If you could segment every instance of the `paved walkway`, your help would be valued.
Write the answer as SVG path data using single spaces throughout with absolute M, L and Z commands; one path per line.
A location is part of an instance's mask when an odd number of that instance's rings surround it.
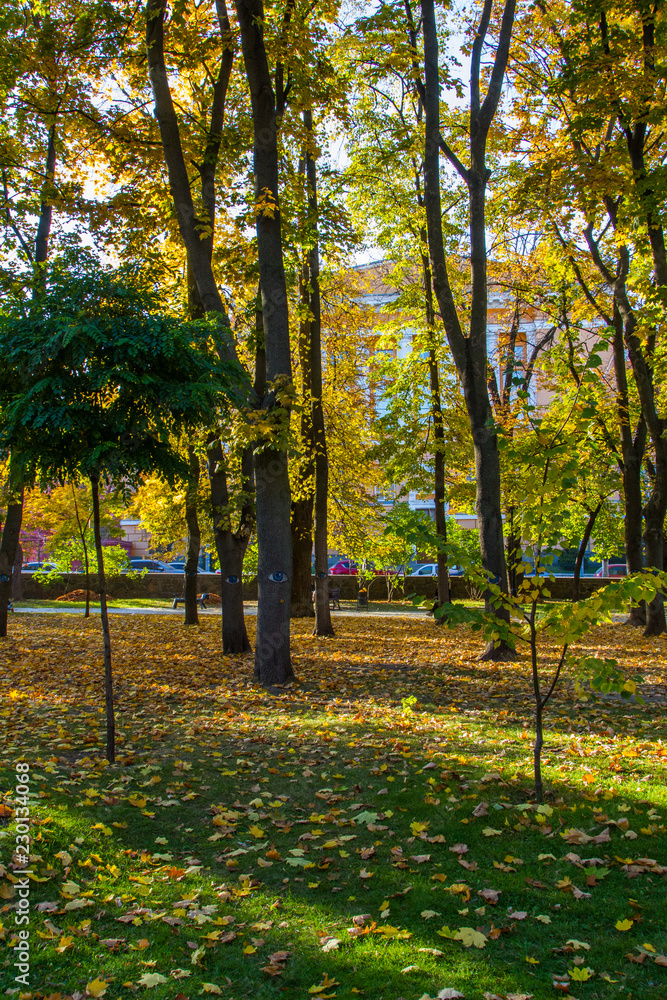
M 108 611 L 109 615 L 159 615 L 184 616 L 184 609 L 160 608 L 121 608 L 109 606 Z M 354 616 L 362 614 L 366 614 L 372 617 L 406 617 L 410 618 L 427 616 L 427 612 L 420 609 L 413 611 L 375 611 L 361 612 L 354 610 L 333 611 L 331 616 Z M 14 609 L 14 613 L 51 614 L 66 614 L 83 616 L 83 610 L 79 608 L 48 608 L 18 607 Z M 203 612 L 199 608 L 199 614 L 207 616 L 221 616 L 221 609 L 210 608 Z M 245 614 L 251 616 L 257 616 L 257 607 L 245 606 Z M 98 609 L 91 609 L 91 617 L 97 617 Z

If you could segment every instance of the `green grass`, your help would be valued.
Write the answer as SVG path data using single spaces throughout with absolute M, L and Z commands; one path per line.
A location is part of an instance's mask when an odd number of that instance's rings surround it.
M 212 983 L 226 999 L 327 996 L 414 1000 L 451 986 L 473 1000 L 490 993 L 554 998 L 553 977 L 571 974 L 570 995 L 579 999 L 616 997 L 665 1000 L 667 973 L 652 957 L 667 951 L 665 874 L 649 864 L 639 874 L 623 866 L 646 857 L 667 865 L 665 765 L 660 742 L 667 737 L 664 720 L 645 706 L 598 702 L 583 706 L 564 696 L 551 719 L 544 765 L 549 794 L 545 812 L 538 813 L 531 793 L 528 703 L 506 691 L 502 710 L 491 689 L 472 703 L 429 705 L 427 690 L 371 665 L 354 696 L 341 696 L 350 641 L 371 627 L 383 635 L 388 626 L 360 615 L 351 630 L 325 647 L 332 672 L 318 687 L 301 649 L 303 686 L 272 698 L 249 682 L 249 660 L 207 662 L 201 658 L 220 626 L 184 639 L 183 663 L 175 664 L 164 650 L 161 701 L 140 662 L 130 669 L 118 637 L 120 762 L 111 768 L 100 757 L 101 698 L 74 674 L 59 703 L 17 695 L 1 717 L 10 727 L 4 743 L 2 788 L 11 788 L 10 765 L 20 757 L 32 764 L 36 842 L 32 902 L 52 902 L 56 908 L 32 916 L 32 989 L 71 996 L 99 977 L 108 980 L 106 998 L 130 997 L 144 975 L 159 974 L 169 980 L 147 990 L 153 998 L 206 996 Z M 47 622 L 16 638 L 17 648 L 40 655 Z M 448 936 L 462 927 L 480 929 L 485 948 L 467 947 Z M 400 626 L 416 649 L 435 626 L 417 621 Z M 608 829 L 609 842 L 574 845 L 561 835 L 573 828 L 595 837 Z M 279 976 L 261 971 L 277 951 L 290 953 Z M 0 961 L 0 985 L 12 988 L 11 950 Z M 78 634 L 70 620 L 55 637 L 76 650 Z M 12 939 L 11 899 L 0 908 L 7 945 Z M 364 914 L 371 932 L 350 937 L 354 917 Z M 0 838 L 6 865 L 14 827 L 5 823 Z M 407 689 L 421 697 L 416 712 L 400 709 Z M 172 621 L 162 632 L 166 644 L 184 635 Z M 595 970 L 589 982 L 571 980 L 577 967 Z M 336 950 L 322 951 L 321 934 L 341 940 Z M 200 669 L 185 676 L 191 643 Z M 486 890 L 500 891 L 496 906 L 478 895 Z M 338 984 L 310 993 L 327 976 Z M 628 931 L 616 930 L 616 922 L 633 920 Z M 601 862 L 583 866 L 572 855 Z M 89 905 L 66 909 L 77 898 Z M 68 880 L 79 888 L 62 894 Z M 233 931 L 233 941 L 215 942 Z

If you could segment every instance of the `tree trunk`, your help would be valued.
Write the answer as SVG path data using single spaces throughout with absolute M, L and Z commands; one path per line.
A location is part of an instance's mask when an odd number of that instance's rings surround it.
M 646 422 L 641 414 L 634 436 L 631 428 L 626 356 L 623 331 L 623 318 L 614 295 L 613 310 L 614 333 L 613 348 L 614 366 L 616 382 L 616 408 L 620 434 L 622 463 L 621 467 L 624 501 L 624 540 L 627 570 L 629 574 L 639 572 L 643 569 L 644 559 L 642 533 L 642 503 L 641 470 L 646 444 Z M 637 626 L 646 626 L 646 605 L 642 602 L 631 606 L 628 623 Z
M 480 71 L 482 52 L 491 14 L 492 0 L 485 1 L 471 56 L 470 140 L 470 169 L 466 168 L 440 136 L 440 87 L 438 42 L 434 0 L 422 0 L 425 66 L 424 101 L 425 114 L 424 199 L 434 291 L 462 386 L 474 445 L 476 477 L 476 509 L 483 566 L 491 582 L 507 594 L 507 581 L 501 508 L 501 487 L 499 454 L 487 384 L 487 306 L 485 195 L 489 173 L 485 160 L 487 135 L 499 102 L 507 61 L 514 16 L 514 0 L 505 1 L 495 58 L 484 100 L 480 100 Z M 469 335 L 464 334 L 449 280 L 444 244 L 440 187 L 440 145 L 467 184 L 469 196 L 471 295 Z M 502 641 L 497 648 L 490 642 L 480 659 L 513 660 L 517 654 Z M 508 622 L 508 608 L 495 609 L 488 589 L 485 594 L 486 610 Z
M 23 550 L 19 541 L 16 548 L 16 552 L 12 569 L 12 588 L 11 597 L 13 601 L 22 601 L 22 583 L 21 576 L 23 560 Z
M 77 526 L 82 545 L 84 556 L 85 578 L 85 606 L 84 617 L 90 617 L 90 578 L 88 549 L 85 534 L 89 519 L 84 527 L 80 517 L 75 488 L 73 483 L 71 483 L 71 488 L 77 522 Z
M 510 593 L 516 597 L 523 578 L 518 566 L 522 560 L 523 550 L 522 551 L 521 537 L 514 532 L 514 517 L 515 509 L 512 505 L 509 510 L 509 525 L 506 544 L 507 550 L 508 583 Z
M 595 522 L 602 506 L 602 500 L 589 514 L 577 555 L 575 563 L 573 579 L 572 601 L 575 602 L 579 600 L 580 583 L 580 578 L 586 550 L 592 533 Z
M 655 466 L 656 471 L 649 499 L 644 507 L 644 538 L 647 567 L 662 571 L 664 563 L 663 533 L 665 516 L 667 512 L 667 442 L 665 438 L 667 423 L 658 412 L 652 365 L 653 361 L 652 353 L 648 363 L 637 330 L 637 319 L 628 298 L 624 275 L 629 267 L 627 249 L 620 247 L 626 261 L 626 269 L 616 281 L 614 287 L 615 298 L 623 320 L 624 340 L 628 350 L 642 408 L 642 414 L 654 448 Z M 664 596 L 659 592 L 646 608 L 646 627 L 644 635 L 653 636 L 666 632 Z
M 100 523 L 99 488 L 99 476 L 90 475 L 92 494 L 94 535 L 98 569 L 98 579 L 100 594 L 100 609 L 103 635 L 104 655 L 105 693 L 106 717 L 106 750 L 107 758 L 110 763 L 115 763 L 115 726 L 110 632 L 109 624 L 103 551 Z
M 664 524 L 667 511 L 667 483 L 664 478 L 664 459 L 661 463 L 656 462 L 656 476 L 651 496 L 644 508 L 644 537 L 647 565 L 659 571 L 664 568 Z M 665 632 L 665 618 L 664 593 L 658 592 L 652 601 L 647 604 L 645 636 L 656 636 Z
M 253 153 L 257 243 L 266 358 L 267 393 L 262 403 L 269 417 L 281 417 L 280 408 L 287 410 L 287 404 L 276 397 L 278 389 L 286 390 L 292 385 L 288 305 L 281 236 L 276 103 L 263 35 L 264 10 L 261 0 L 236 0 L 245 66 L 251 94 L 254 141 Z M 282 684 L 293 676 L 290 653 L 290 594 L 292 571 L 292 555 L 290 521 L 290 489 L 286 444 L 281 430 L 277 426 L 272 436 L 255 455 L 257 535 L 258 543 L 258 596 L 257 639 L 255 651 L 255 677 L 264 685 Z
M 434 441 L 434 493 L 436 534 L 440 542 L 437 553 L 437 595 L 436 606 L 440 607 L 451 602 L 447 554 L 446 550 L 447 538 L 445 482 L 445 439 L 440 388 L 440 383 L 436 343 L 435 319 L 430 262 L 426 253 L 422 253 L 422 265 L 425 295 L 426 317 L 430 341 L 428 353 L 431 411 Z M 427 233 L 422 229 L 422 243 L 427 246 Z
M 314 139 L 311 109 L 304 109 L 303 120 L 310 140 L 306 154 L 306 176 L 308 187 L 308 198 L 311 247 L 308 262 L 310 291 L 309 296 L 310 330 L 309 346 L 310 352 L 311 418 L 315 471 L 314 518 L 315 578 L 315 625 L 313 634 L 319 636 L 331 636 L 335 634 L 332 624 L 329 600 L 328 551 L 328 489 L 329 469 L 323 401 L 321 323 L 320 274 L 318 220 L 318 181 L 316 160 L 312 154 Z
M 291 518 L 293 565 L 290 614 L 292 618 L 310 618 L 314 616 L 312 593 L 312 558 L 313 542 L 312 535 L 313 513 L 313 493 L 309 496 L 292 501 Z M 308 485 L 302 482 L 302 487 Z M 312 474 L 310 478 L 312 484 Z
M 23 507 L 23 491 L 22 487 L 15 501 L 8 503 L 6 519 L 3 527 L 2 538 L 0 545 L 0 637 L 7 637 L 7 626 L 8 608 L 11 597 L 13 568 L 20 536 Z
M 214 538 L 221 574 L 222 624 L 223 653 L 231 655 L 246 653 L 251 649 L 245 625 L 242 576 L 244 557 L 252 531 L 253 521 L 251 495 L 252 447 L 245 448 L 242 459 L 242 473 L 244 481 L 246 499 L 242 508 L 239 528 L 235 533 L 232 529 L 229 508 L 229 496 L 224 454 L 220 440 L 216 439 L 209 443 L 208 456 L 208 469 L 213 519 Z
M 40 212 L 35 240 L 35 248 L 33 274 L 33 299 L 37 297 L 45 285 L 46 279 L 45 265 L 48 259 L 48 251 L 53 212 L 50 189 L 54 182 L 56 163 L 56 126 L 55 120 L 49 128 L 44 182 L 42 189 Z M 7 636 L 7 620 L 8 608 L 13 588 L 13 570 L 17 549 L 20 545 L 20 532 L 22 520 L 24 489 L 21 485 L 19 502 L 9 504 L 0 547 L 0 637 Z
M 188 445 L 189 474 L 185 502 L 185 518 L 188 532 L 186 562 L 184 574 L 184 590 L 185 626 L 199 625 L 197 605 L 198 577 L 198 564 L 201 545 L 201 534 L 198 520 L 197 507 L 197 497 L 199 481 L 199 459 L 192 445 Z
M 291 519 L 293 566 L 291 594 L 291 618 L 314 617 L 312 594 L 311 572 L 314 489 L 314 444 L 311 408 L 312 386 L 310 356 L 310 317 L 309 268 L 307 262 L 302 268 L 299 276 L 301 313 L 298 346 L 302 380 L 302 391 L 303 407 L 300 420 L 301 452 L 296 461 L 296 496 L 292 498 Z
M 216 537 L 216 546 L 221 566 L 224 567 L 221 579 L 223 648 L 223 654 L 241 654 L 251 650 L 245 624 L 243 594 L 243 563 L 247 546 L 227 530 Z

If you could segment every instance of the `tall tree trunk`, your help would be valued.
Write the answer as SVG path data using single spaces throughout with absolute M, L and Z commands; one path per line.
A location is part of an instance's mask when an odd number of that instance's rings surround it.
M 667 503 L 667 421 L 660 416 L 657 405 L 653 371 L 654 353 L 650 351 L 648 361 L 637 331 L 636 316 L 629 300 L 625 283 L 629 265 L 628 249 L 621 246 L 625 267 L 614 283 L 614 295 L 623 320 L 624 340 L 628 350 L 642 408 L 642 414 L 653 445 L 656 471 L 649 499 L 644 507 L 644 539 L 647 567 L 661 571 L 664 566 L 664 551 L 663 534 Z M 647 606 L 645 636 L 654 636 L 666 632 L 664 596 L 660 591 Z
M 22 601 L 22 581 L 21 576 L 23 560 L 23 550 L 19 541 L 16 548 L 16 552 L 12 569 L 12 590 L 11 595 L 12 601 Z
M 293 676 L 290 652 L 290 592 L 292 573 L 292 553 L 290 523 L 290 490 L 286 444 L 279 426 L 284 421 L 285 399 L 281 402 L 277 395 L 292 386 L 288 305 L 281 236 L 276 103 L 263 35 L 264 10 L 261 0 L 236 0 L 244 60 L 251 96 L 254 139 L 253 159 L 256 206 L 256 226 L 266 359 L 267 392 L 262 404 L 270 417 L 275 417 L 277 426 L 273 436 L 255 454 L 256 502 L 258 553 L 258 608 L 255 656 L 255 676 L 263 685 L 282 684 Z
M 13 568 L 20 536 L 23 508 L 23 488 L 21 487 L 16 493 L 14 498 L 10 497 L 0 545 L 0 637 L 7 637 L 7 628 L 8 608 L 11 596 Z M 11 485 L 11 461 L 10 463 L 10 487 Z
M 667 460 L 665 456 L 656 461 L 656 474 L 650 498 L 644 507 L 644 539 L 647 565 L 660 571 L 664 569 L 664 526 L 667 509 L 667 477 L 666 472 Z M 647 606 L 645 636 L 656 636 L 665 632 L 665 617 L 664 594 L 660 591 Z
M 501 507 L 501 487 L 499 453 L 487 383 L 487 304 L 485 204 L 486 185 L 489 175 L 485 157 L 488 132 L 498 106 L 506 67 L 514 17 L 514 0 L 505 0 L 498 42 L 485 99 L 480 99 L 480 79 L 482 51 L 491 16 L 492 0 L 485 0 L 471 55 L 470 134 L 469 138 L 470 168 L 466 168 L 440 135 L 440 90 L 439 55 L 434 0 L 422 0 L 425 67 L 423 98 L 425 111 L 424 196 L 434 291 L 462 386 L 474 445 L 476 481 L 476 509 L 483 566 L 491 582 L 507 594 L 507 583 Z M 469 198 L 471 297 L 469 335 L 464 334 L 449 280 L 443 237 L 440 185 L 440 148 L 467 183 Z M 516 653 L 503 642 L 496 647 L 490 642 L 481 659 L 503 660 L 515 658 Z M 495 610 L 488 590 L 485 596 L 487 610 L 509 621 L 509 609 Z
M 46 278 L 45 265 L 48 259 L 49 238 L 52 224 L 52 213 L 51 188 L 54 182 L 56 163 L 56 125 L 54 120 L 48 131 L 47 150 L 44 179 L 33 261 L 33 300 L 45 286 Z M 7 636 L 7 616 L 12 587 L 13 566 L 20 537 L 24 491 L 22 483 L 16 491 L 21 501 L 9 504 L 0 547 L 0 637 Z
M 633 436 L 630 418 L 626 355 L 623 333 L 623 320 L 614 295 L 613 313 L 614 329 L 613 351 L 616 386 L 616 407 L 620 433 L 622 463 L 621 468 L 624 502 L 624 541 L 627 570 L 629 574 L 639 572 L 643 569 L 644 561 L 642 530 L 642 503 L 641 470 L 646 444 L 646 424 L 643 415 L 640 416 L 636 431 Z M 646 626 L 646 605 L 642 602 L 631 606 L 628 623 L 637 626 Z
M 596 519 L 602 507 L 602 501 L 590 512 L 579 547 L 575 563 L 573 579 L 572 601 L 575 602 L 579 599 L 581 572 L 587 547 L 590 540 Z
M 308 212 L 311 240 L 308 266 L 309 272 L 310 358 L 311 414 L 312 439 L 315 467 L 314 522 L 315 572 L 315 625 L 313 634 L 319 636 L 334 636 L 329 599 L 328 552 L 328 490 L 329 468 L 323 400 L 320 277 L 318 195 L 317 163 L 313 153 L 315 142 L 311 109 L 304 109 L 303 119 L 309 140 L 306 155 L 306 178 L 308 186 Z
M 295 495 L 292 500 L 291 521 L 293 561 L 293 573 L 291 593 L 291 618 L 314 617 L 311 583 L 311 566 L 313 542 L 314 464 L 314 446 L 311 409 L 312 385 L 310 359 L 310 318 L 309 269 L 306 263 L 301 270 L 299 279 L 301 312 L 298 346 L 302 380 L 302 391 L 303 405 L 300 422 L 301 445 L 302 451 L 297 460 Z
M 197 499 L 199 480 L 199 459 L 194 447 L 191 443 L 188 447 L 189 473 L 186 493 L 185 508 L 185 515 L 188 534 L 187 539 L 187 548 L 184 582 L 185 626 L 198 625 L 197 595 L 198 585 L 198 564 L 201 545 L 201 534 L 198 520 Z
M 313 493 L 308 497 L 292 500 L 291 511 L 291 521 L 293 564 L 290 613 L 292 618 L 314 618 L 312 594 L 312 562 L 313 540 L 312 534 L 313 516 Z
M 433 426 L 434 448 L 434 493 L 436 534 L 440 542 L 437 553 L 437 586 L 438 598 L 436 604 L 440 607 L 451 602 L 447 554 L 446 550 L 447 538 L 445 482 L 445 438 L 441 399 L 439 370 L 436 346 L 435 311 L 433 300 L 431 267 L 429 257 L 422 252 L 422 266 L 424 283 L 427 325 L 429 332 L 428 364 L 430 389 L 431 415 Z M 422 230 L 422 243 L 427 245 L 427 233 Z
M 108 613 L 103 549 L 101 537 L 99 495 L 99 475 L 90 475 L 92 494 L 94 535 L 98 569 L 98 579 L 100 594 L 100 608 L 103 636 L 104 658 L 105 695 L 106 717 L 106 753 L 109 763 L 115 763 L 115 726 L 113 684 L 111 653 L 111 642 Z
M 242 458 L 242 473 L 248 489 L 246 502 L 242 508 L 239 531 L 233 532 L 229 510 L 229 497 L 225 459 L 220 439 L 209 442 L 208 455 L 208 469 L 213 518 L 214 538 L 221 574 L 222 626 L 223 652 L 230 655 L 241 654 L 251 649 L 245 625 L 243 594 L 243 563 L 253 524 L 253 518 L 250 488 L 252 468 L 252 447 L 246 448 Z

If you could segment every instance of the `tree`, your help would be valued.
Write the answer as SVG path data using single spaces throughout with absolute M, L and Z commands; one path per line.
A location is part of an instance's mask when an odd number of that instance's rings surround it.
M 115 760 L 115 730 L 110 628 L 108 619 L 99 498 L 100 481 L 111 476 L 115 482 L 136 480 L 141 473 L 158 470 L 169 479 L 188 476 L 188 466 L 174 447 L 174 434 L 210 421 L 216 408 L 225 404 L 237 372 L 218 360 L 200 326 L 187 326 L 156 312 L 157 300 L 129 270 L 102 270 L 90 256 L 82 252 L 49 272 L 45 293 L 28 315 L 3 315 L 0 336 L 6 365 L 0 384 L 0 448 L 11 451 L 22 482 L 46 486 L 87 477 L 91 486 L 103 636 L 108 760 Z
M 72 571 L 74 561 L 83 564 L 86 580 L 86 595 L 85 616 L 89 617 L 90 574 L 98 572 L 96 558 L 91 550 L 94 546 L 92 495 L 88 484 L 70 482 L 64 485 L 51 486 L 45 490 L 37 488 L 27 492 L 24 497 L 22 527 L 24 532 L 45 531 L 49 533 L 44 545 L 44 555 L 62 569 Z M 107 490 L 101 510 L 101 528 L 115 536 L 121 534 L 120 519 L 124 511 L 125 499 L 112 491 Z M 105 562 L 108 567 L 109 555 L 107 550 Z M 129 565 L 125 555 L 124 563 Z
M 485 201 L 489 172 L 486 160 L 489 131 L 499 105 L 508 58 L 515 10 L 514 0 L 505 0 L 493 64 L 485 97 L 481 98 L 481 60 L 493 8 L 493 0 L 486 0 L 472 45 L 468 149 L 470 164 L 467 168 L 440 131 L 440 81 L 438 42 L 434 0 L 421 0 L 424 43 L 424 71 L 423 99 L 425 110 L 424 197 L 434 290 L 452 353 L 462 384 L 474 444 L 477 493 L 476 505 L 483 563 L 490 579 L 506 593 L 507 585 L 501 506 L 500 462 L 487 384 L 487 315 L 488 311 Z M 452 293 L 444 247 L 440 185 L 440 153 L 441 149 L 468 189 L 471 282 L 469 326 L 466 332 Z M 501 642 L 498 646 L 489 645 L 482 656 L 488 659 L 512 658 L 513 652 Z M 497 606 L 498 615 L 507 616 L 506 608 Z M 486 604 L 491 607 L 489 591 Z
M 664 417 L 656 375 L 661 350 L 663 298 L 667 275 L 664 228 L 661 213 L 665 198 L 663 171 L 664 146 L 663 65 L 663 7 L 642 4 L 586 3 L 539 6 L 521 20 L 522 37 L 531 36 L 515 69 L 522 132 L 530 165 L 524 180 L 524 192 L 541 210 L 593 312 L 613 334 L 618 421 L 621 431 L 621 457 L 626 505 L 626 555 L 630 569 L 641 567 L 641 468 L 647 436 L 653 455 L 647 455 L 651 488 L 643 510 L 646 564 L 662 570 L 664 517 L 667 509 L 667 456 Z M 657 634 L 665 630 L 664 601 L 659 591 L 647 609 L 646 634 Z M 633 414 L 635 391 L 642 409 L 639 419 Z M 629 384 L 625 351 L 629 356 L 633 384 Z

